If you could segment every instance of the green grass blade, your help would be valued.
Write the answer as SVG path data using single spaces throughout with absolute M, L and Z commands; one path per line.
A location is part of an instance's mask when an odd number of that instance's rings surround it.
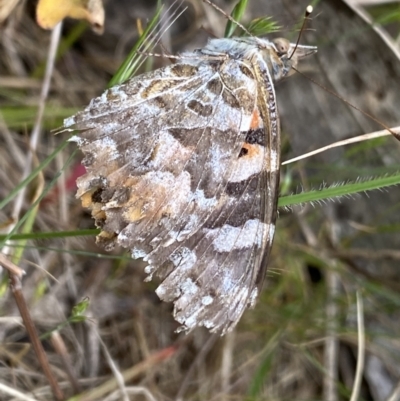
M 279 207 L 287 207 L 310 202 L 317 202 L 362 192 L 380 189 L 386 187 L 400 184 L 400 172 L 386 177 L 372 178 L 364 181 L 333 186 L 319 190 L 312 190 L 300 194 L 284 196 L 280 197 L 278 204 Z M 57 232 L 49 232 L 22 234 L 4 235 L 0 235 L 0 242 L 6 239 L 23 240 L 37 240 L 85 236 L 95 236 L 101 231 L 97 229 L 88 229 L 86 230 L 77 230 Z
M 26 130 L 33 126 L 37 112 L 37 107 L 27 106 L 2 106 L 1 113 L 5 123 L 9 128 Z M 44 111 L 43 122 L 43 128 L 54 128 L 54 122 L 59 120 L 59 121 L 77 112 L 77 108 L 59 108 L 52 106 L 46 106 Z
M 74 151 L 70 156 L 66 162 L 61 170 L 57 172 L 47 187 L 43 190 L 42 194 L 38 197 L 36 201 L 32 203 L 31 207 L 27 211 L 16 224 L 14 228 L 10 233 L 6 235 L 5 239 L 0 243 L 0 248 L 2 248 L 5 244 L 11 237 L 13 233 L 17 232 L 17 231 L 24 223 L 29 217 L 32 210 L 38 205 L 39 205 L 42 200 L 47 194 L 54 185 L 62 173 L 69 165 L 72 161 L 78 151 Z M 64 143 L 61 145 L 65 145 L 65 141 Z M 44 164 L 42 163 L 40 166 Z M 58 149 L 61 147 L 57 148 Z
M 18 184 L 3 201 L 0 202 L 0 210 L 6 205 L 17 195 L 19 191 L 30 183 L 52 160 L 56 157 L 59 152 L 66 148 L 69 143 L 68 141 L 64 141 L 61 145 L 56 148 L 46 159 L 31 172 L 31 174 Z
M 27 212 L 27 218 L 22 228 L 22 233 L 27 234 L 31 233 L 39 208 L 39 204 L 37 204 L 37 205 Z M 11 260 L 14 264 L 19 265 L 19 263 L 25 250 L 25 248 L 27 244 L 27 240 L 20 240 L 18 244 L 19 245 L 14 252 Z
M 285 207 L 311 202 L 317 202 L 332 199 L 336 197 L 346 196 L 357 193 L 369 191 L 400 184 L 400 171 L 392 175 L 381 177 L 366 179 L 362 181 L 343 184 L 338 184 L 319 190 L 314 190 L 294 195 L 284 196 L 279 198 L 278 207 Z
M 273 20 L 273 18 L 269 16 L 264 16 L 266 17 L 257 18 L 251 21 L 247 28 L 250 33 L 255 36 L 261 36 L 274 32 L 276 32 L 282 29 L 282 28 L 277 22 Z
M 55 232 L 37 232 L 21 234 L 13 234 L 9 239 L 16 240 L 38 240 L 53 239 L 73 237 L 86 236 L 95 236 L 100 233 L 100 229 L 81 229 L 83 230 L 78 230 Z M 0 241 L 4 240 L 8 236 L 4 235 L 0 235 Z
M 248 0 L 239 0 L 239 1 L 234 8 L 231 14 L 231 18 L 232 17 L 234 21 L 231 20 L 228 20 L 225 31 L 224 36 L 224 37 L 229 38 L 233 35 L 235 31 L 238 26 L 233 22 L 236 21 L 240 22 L 246 9 L 248 4 Z
M 275 355 L 275 351 L 279 343 L 278 339 L 279 339 L 282 333 L 282 330 L 278 330 L 275 334 L 269 341 L 266 347 L 264 352 L 263 359 L 256 372 L 254 373 L 252 381 L 249 387 L 247 400 L 255 400 L 259 395 L 263 387 L 265 382 L 265 378 L 271 370 L 273 362 Z
M 110 81 L 108 86 L 111 87 L 115 85 L 120 84 L 124 82 L 133 76 L 139 64 L 144 56 L 137 53 L 138 50 L 147 39 L 152 29 L 154 28 L 158 21 L 162 10 L 162 6 L 159 6 L 155 14 L 138 40 L 132 49 L 129 54 L 113 77 Z

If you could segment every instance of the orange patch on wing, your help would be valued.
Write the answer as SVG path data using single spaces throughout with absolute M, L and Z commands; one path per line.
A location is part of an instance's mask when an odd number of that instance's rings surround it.
M 250 125 L 250 129 L 252 129 L 254 130 L 261 127 L 262 125 L 262 121 L 260 115 L 258 111 L 258 109 L 255 109 L 252 114 L 251 122 Z
M 257 156 L 260 152 L 260 145 L 254 144 L 244 143 L 241 147 L 247 150 L 247 152 L 244 156 L 244 157 L 249 158 L 256 158 Z
M 91 210 L 92 217 L 96 219 L 103 219 L 106 217 L 105 213 L 102 209 L 102 205 L 101 203 L 93 202 L 92 196 L 96 189 L 95 189 L 82 194 L 80 198 L 81 198 L 82 206 Z

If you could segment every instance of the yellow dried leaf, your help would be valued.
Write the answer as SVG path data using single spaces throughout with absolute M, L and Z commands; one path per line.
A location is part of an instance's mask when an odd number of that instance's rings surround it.
M 67 17 L 78 19 L 85 19 L 91 24 L 92 28 L 96 33 L 100 34 L 103 32 L 105 15 L 103 5 L 101 0 L 64 0 L 60 1 L 48 0 L 39 0 L 36 12 L 36 18 L 38 25 L 45 29 L 52 29 L 62 20 Z

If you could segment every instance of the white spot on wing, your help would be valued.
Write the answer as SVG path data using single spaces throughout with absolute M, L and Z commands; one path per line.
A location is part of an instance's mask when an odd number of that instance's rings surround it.
M 186 160 L 192 155 L 192 149 L 182 146 L 180 142 L 174 138 L 171 134 L 166 131 L 161 131 L 159 138 L 157 142 L 157 147 L 152 162 L 152 166 L 156 169 L 160 169 L 168 163 L 175 164 L 179 163 L 182 160 Z
M 191 269 L 194 265 L 196 263 L 197 259 L 195 252 L 194 252 L 188 248 L 184 247 L 183 247 L 181 248 L 180 248 L 179 252 L 174 253 L 170 256 L 170 260 L 171 260 L 175 267 L 179 267 L 180 269 L 187 270 Z
M 133 248 L 131 252 L 131 254 L 134 259 L 143 258 L 147 255 L 147 253 L 141 249 L 135 248 Z M 121 240 L 120 235 L 121 237 L 121 232 L 118 236 L 118 239 Z M 127 236 L 125 235 L 124 235 L 125 237 Z
M 215 196 L 211 198 L 206 198 L 203 190 L 197 188 L 193 196 L 193 200 L 196 204 L 201 210 L 209 210 L 212 208 L 217 204 L 217 200 Z
M 197 326 L 198 324 L 198 313 L 196 313 L 186 318 L 184 318 L 180 319 L 180 323 L 185 325 L 185 328 L 190 329 Z
M 155 268 L 155 266 L 151 265 L 149 265 L 144 268 L 144 272 L 147 274 L 150 274 L 154 272 Z
M 203 323 L 204 327 L 207 327 L 205 328 L 210 329 L 214 327 L 215 325 L 212 321 L 208 320 L 204 320 Z
M 68 139 L 68 142 L 74 142 L 78 144 L 78 146 L 81 146 L 84 141 L 82 138 L 76 135 L 75 135 Z
M 274 237 L 275 231 L 275 225 L 272 223 L 270 223 L 269 226 L 269 236 L 268 238 L 271 243 Z
M 64 122 L 64 127 L 66 127 L 66 128 L 71 126 L 75 124 L 75 116 L 70 116 L 72 117 L 65 118 L 63 124 Z
M 212 237 L 213 241 L 212 243 L 215 250 L 219 252 L 229 252 L 235 249 L 251 248 L 255 245 L 261 248 L 262 239 L 268 226 L 267 224 L 261 222 L 257 219 L 249 220 L 241 227 L 236 227 L 226 224 L 219 228 L 211 229 L 205 229 L 207 238 Z
M 271 150 L 270 153 L 270 171 L 274 172 L 279 170 L 278 162 L 278 158 L 277 151 L 275 150 Z
M 224 273 L 222 284 L 222 289 L 224 294 L 230 293 L 236 284 L 231 275 L 231 271 L 226 270 Z
M 120 155 L 117 148 L 116 142 L 108 136 L 106 136 L 101 139 L 95 142 L 95 145 L 97 149 L 96 151 L 100 154 L 107 152 L 109 155 L 109 161 L 117 159 Z
M 255 306 L 258 295 L 258 288 L 254 288 L 251 293 L 250 296 L 249 301 L 250 307 L 254 307 Z
M 235 164 L 234 169 L 229 179 L 230 182 L 238 182 L 243 181 L 247 179 L 253 175 L 258 174 L 263 170 L 265 158 L 265 148 L 260 145 L 252 145 L 252 153 L 251 157 L 245 156 L 241 157 L 237 159 Z
M 182 292 L 183 295 L 189 295 L 187 294 L 193 295 L 197 293 L 199 289 L 199 287 L 189 278 L 188 278 L 181 284 L 180 288 Z
M 202 298 L 202 304 L 206 306 L 212 304 L 213 300 L 214 300 L 212 296 L 208 295 Z
M 251 124 L 252 116 L 251 114 L 244 114 L 243 112 L 240 128 L 240 132 L 247 132 L 250 128 Z
M 224 178 L 225 171 L 223 169 L 224 164 L 221 160 L 224 158 L 225 154 L 223 150 L 216 144 L 210 149 L 211 155 L 210 162 L 212 171 L 215 178 L 215 180 Z

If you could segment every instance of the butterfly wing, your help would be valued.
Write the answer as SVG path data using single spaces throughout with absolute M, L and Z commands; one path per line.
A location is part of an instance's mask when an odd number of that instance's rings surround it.
M 185 330 L 203 325 L 214 331 L 225 331 L 234 326 L 248 305 L 254 301 L 263 271 L 263 256 L 271 244 L 275 227 L 277 174 L 279 143 L 275 143 L 271 154 L 269 111 L 264 104 L 253 66 L 248 62 L 226 60 L 212 63 L 180 63 L 138 77 L 123 85 L 112 88 L 96 99 L 82 112 L 67 120 L 65 126 L 81 131 L 75 139 L 85 155 L 84 164 L 88 173 L 78 180 L 78 194 L 84 206 L 90 209 L 101 231 L 97 240 L 109 249 L 118 244 L 132 250 L 132 257 L 143 257 L 149 264 L 146 270 L 150 277 L 155 273 L 163 280 L 157 291 L 161 299 L 174 302 L 174 316 Z M 272 159 L 275 172 L 267 170 Z M 276 135 L 277 114 L 273 130 Z

